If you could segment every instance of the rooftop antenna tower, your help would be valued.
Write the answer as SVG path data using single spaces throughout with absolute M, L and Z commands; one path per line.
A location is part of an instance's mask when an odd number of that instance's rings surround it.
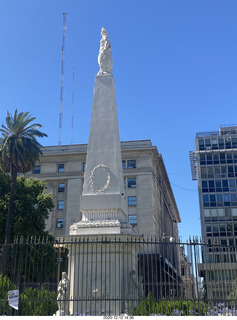
M 72 116 L 71 131 L 71 144 L 73 144 L 73 133 L 74 117 L 74 89 L 75 73 L 75 67 L 73 67 L 73 82 L 72 97 Z
M 63 99 L 64 81 L 64 51 L 65 39 L 66 25 L 66 17 L 67 13 L 63 13 L 63 27 L 62 48 L 62 54 L 61 71 L 61 81 L 60 98 L 60 105 L 59 122 L 59 136 L 58 145 L 61 145 L 62 131 L 62 127 L 63 103 Z

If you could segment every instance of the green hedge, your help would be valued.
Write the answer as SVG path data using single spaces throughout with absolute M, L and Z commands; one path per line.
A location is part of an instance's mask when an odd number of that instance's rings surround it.
M 176 315 L 177 316 L 200 315 L 204 315 L 207 313 L 208 307 L 206 304 L 200 301 L 184 300 L 165 300 L 155 301 L 152 297 L 150 292 L 146 299 L 141 302 L 137 307 L 134 307 L 131 313 L 134 316 L 142 316 L 159 315 L 172 316 Z
M 42 285 L 40 289 L 26 288 L 24 292 L 20 294 L 19 309 L 18 311 L 14 311 L 13 309 L 8 306 L 8 291 L 12 290 L 17 289 L 16 285 L 11 282 L 7 276 L 4 277 L 0 274 L 0 315 L 17 315 L 42 316 L 53 315 L 57 311 L 57 307 L 56 292 L 52 291 L 46 290 Z

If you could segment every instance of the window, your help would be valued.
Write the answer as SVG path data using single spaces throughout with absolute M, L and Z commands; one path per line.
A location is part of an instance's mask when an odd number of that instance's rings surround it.
M 224 191 L 229 191 L 228 182 L 228 180 L 222 180 L 223 190 Z
M 236 206 L 237 204 L 237 197 L 236 193 L 232 193 L 230 194 L 231 198 L 231 205 L 232 205 Z
M 213 160 L 214 164 L 219 164 L 219 155 L 217 154 L 213 154 Z
M 207 154 L 206 156 L 207 160 L 207 164 L 212 164 L 212 154 Z
M 128 160 L 127 163 L 127 169 L 137 168 L 136 167 L 136 160 Z
M 219 141 L 218 140 L 219 143 L 219 149 L 224 149 L 224 139 L 220 138 L 218 139 Z
M 83 162 L 83 172 L 85 172 L 86 168 L 86 162 Z
M 58 211 L 59 210 L 63 210 L 64 208 L 64 200 L 60 200 L 59 202 L 58 200 L 57 206 Z
M 204 150 L 204 140 L 203 139 L 199 139 L 199 150 Z
M 65 190 L 65 184 L 63 183 L 59 183 L 58 186 L 58 192 L 64 192 Z
M 220 167 L 219 166 L 215 166 L 214 168 L 214 172 L 215 178 L 221 178 L 220 169 Z
M 202 179 L 206 179 L 207 178 L 206 167 L 201 167 L 201 177 Z
M 225 154 L 226 153 L 220 153 L 220 163 L 223 163 L 221 164 L 226 163 Z
M 137 204 L 137 200 L 136 196 L 129 196 L 128 199 L 128 205 L 131 206 L 136 206 Z
M 136 168 L 136 160 L 122 160 L 122 168 L 125 169 L 131 169 Z
M 205 154 L 200 154 L 200 165 L 206 165 L 206 163 Z
M 211 206 L 216 206 L 216 195 L 211 194 L 210 196 L 210 200 Z
M 128 222 L 133 225 L 136 225 L 137 223 L 137 215 L 128 215 Z
M 123 182 L 124 180 L 124 189 L 126 189 L 126 178 L 124 178 Z
M 227 163 L 233 163 L 232 157 L 232 153 L 227 153 Z
M 64 173 L 64 164 L 58 164 L 58 173 Z
M 35 174 L 40 174 L 41 170 L 41 166 L 40 165 L 36 165 L 33 169 L 32 173 Z
M 224 206 L 230 206 L 230 198 L 229 194 L 224 194 Z
M 222 192 L 221 180 L 216 180 L 215 182 L 216 192 Z
M 128 178 L 128 188 L 136 188 L 136 178 Z
M 214 178 L 213 167 L 207 167 L 208 175 L 208 177 L 209 179 Z
M 203 180 L 202 183 L 202 192 L 208 192 L 208 185 L 206 180 Z
M 182 276 L 185 276 L 185 269 L 186 268 L 182 267 L 181 272 Z
M 218 194 L 216 195 L 217 201 L 217 205 L 219 206 L 223 206 L 223 198 L 222 194 Z
M 204 207 L 208 207 L 209 205 L 209 196 L 207 195 L 203 195 L 203 201 Z
M 215 192 L 214 181 L 215 180 L 210 180 L 208 181 L 209 185 L 209 192 Z
M 234 177 L 234 167 L 232 166 L 228 166 L 228 177 Z
M 57 222 L 56 227 L 59 228 L 63 228 L 63 219 L 57 219 Z
M 122 160 L 122 168 L 125 169 L 126 169 L 126 161 L 124 160 Z
M 221 245 L 227 245 L 227 240 L 225 239 L 221 239 Z

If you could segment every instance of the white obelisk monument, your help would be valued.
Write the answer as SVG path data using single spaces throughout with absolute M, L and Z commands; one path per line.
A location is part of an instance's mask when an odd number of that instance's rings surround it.
M 134 230 L 128 222 L 127 207 L 124 190 L 122 165 L 118 121 L 114 80 L 112 73 L 112 59 L 110 42 L 106 30 L 102 27 L 101 34 L 100 49 L 98 59 L 100 70 L 95 77 L 95 81 L 89 139 L 87 154 L 85 175 L 82 195 L 80 197 L 80 210 L 82 214 L 82 219 L 70 227 L 69 241 L 73 241 L 74 245 L 68 245 L 69 253 L 69 261 L 68 274 L 70 281 L 70 314 L 87 312 L 91 315 L 108 314 L 121 314 L 127 311 L 126 298 L 131 290 L 128 284 L 137 268 L 137 246 L 134 242 Z
M 100 70 L 95 77 L 94 93 L 88 146 L 86 162 L 85 176 L 82 194 L 80 198 L 80 210 L 82 214 L 82 220 L 74 224 L 70 227 L 70 235 L 95 234 L 133 234 L 133 228 L 128 224 L 127 211 L 127 205 L 124 192 L 123 175 L 121 153 L 115 87 L 112 71 L 112 65 L 113 65 L 110 42 L 106 31 L 103 27 L 101 33 L 100 49 L 98 59 Z

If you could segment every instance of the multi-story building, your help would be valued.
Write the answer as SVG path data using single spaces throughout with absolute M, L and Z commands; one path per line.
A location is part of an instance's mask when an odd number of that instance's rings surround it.
M 159 239 L 164 238 L 178 240 L 178 224 L 180 221 L 180 217 L 162 157 L 158 152 L 157 148 L 151 144 L 150 140 L 142 141 L 129 141 L 121 142 L 122 162 L 124 177 L 124 184 L 128 209 L 128 215 L 129 223 L 134 227 L 136 234 L 151 235 L 155 236 Z M 43 155 L 39 162 L 28 176 L 33 176 L 45 180 L 47 184 L 47 192 L 52 192 L 55 205 L 55 207 L 47 221 L 47 228 L 53 235 L 57 236 L 68 235 L 70 226 L 81 219 L 80 208 L 80 196 L 82 192 L 86 162 L 87 144 L 80 144 L 78 145 L 48 146 L 43 148 Z
M 219 131 L 209 132 L 200 132 L 196 134 L 195 145 L 195 151 L 190 152 L 190 156 L 193 180 L 198 180 L 198 184 L 202 238 L 209 245 L 214 244 L 218 246 L 215 250 L 207 245 L 203 250 L 203 264 L 199 266 L 200 272 L 205 278 L 207 289 L 208 298 L 221 298 L 223 294 L 226 297 L 231 290 L 233 279 L 237 278 L 236 256 L 237 234 L 237 136 L 237 126 L 221 126 Z

